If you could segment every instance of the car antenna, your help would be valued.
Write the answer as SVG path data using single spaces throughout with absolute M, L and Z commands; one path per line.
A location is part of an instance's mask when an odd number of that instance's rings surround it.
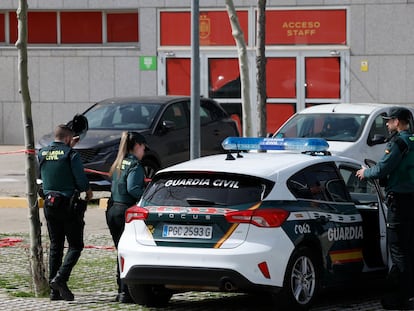
M 332 108 L 332 112 L 335 112 L 336 108 L 338 104 L 336 105 Z
M 235 158 L 232 154 L 230 150 L 227 154 L 226 160 L 235 160 Z

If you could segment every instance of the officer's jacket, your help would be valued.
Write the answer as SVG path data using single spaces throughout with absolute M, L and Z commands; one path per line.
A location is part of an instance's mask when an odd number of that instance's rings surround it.
M 118 177 L 118 170 L 114 170 L 112 178 L 111 194 L 114 202 L 122 203 L 128 205 L 132 205 L 136 203 L 142 195 L 145 186 L 144 181 L 144 170 L 138 159 L 132 154 L 128 154 L 123 160 L 120 169 L 120 173 Z
M 88 179 L 84 171 L 83 165 L 78 153 L 74 151 L 71 147 L 61 142 L 53 142 L 48 146 L 41 149 L 38 154 L 41 178 L 43 183 L 43 192 L 46 194 L 52 191 L 59 192 L 68 197 L 72 196 L 75 189 L 81 192 L 86 191 L 90 188 Z
M 386 192 L 390 192 L 405 193 L 414 192 L 414 135 L 406 131 L 399 131 L 387 144 L 385 151 L 385 153 L 380 161 L 374 166 L 365 170 L 364 175 L 367 178 L 373 178 L 386 179 L 387 181 L 385 187 Z

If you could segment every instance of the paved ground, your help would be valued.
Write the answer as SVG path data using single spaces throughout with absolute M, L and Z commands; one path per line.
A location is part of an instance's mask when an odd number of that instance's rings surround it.
M 74 302 L 50 302 L 48 298 L 15 297 L 16 292 L 27 293 L 31 291 L 29 269 L 29 235 L 30 229 L 29 212 L 26 201 L 25 155 L 21 146 L 0 146 L 0 310 L 14 311 L 83 310 L 151 310 L 135 305 L 126 305 L 113 302 L 115 294 L 115 264 L 116 252 L 112 247 L 112 243 L 105 221 L 105 209 L 90 205 L 85 215 L 85 249 L 78 264 L 74 269 L 71 279 L 75 285 L 71 285 L 76 297 Z M 271 310 L 263 300 L 247 295 L 223 294 L 208 292 L 198 293 L 191 292 L 174 295 L 168 308 L 163 310 L 260 310 Z M 341 310 L 381 310 L 379 303 L 379 294 L 375 291 L 353 290 L 327 293 L 315 305 L 312 311 Z M 42 242 L 46 251 L 48 241 L 43 210 L 39 211 L 40 219 L 43 224 L 42 231 Z M 99 193 L 98 196 L 105 196 L 105 193 Z M 11 206 L 25 206 L 20 208 Z

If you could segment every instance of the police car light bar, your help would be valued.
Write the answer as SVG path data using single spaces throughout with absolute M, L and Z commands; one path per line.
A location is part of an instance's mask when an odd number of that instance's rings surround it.
M 255 150 L 290 150 L 316 152 L 320 152 L 327 151 L 329 145 L 325 139 L 319 138 L 271 138 L 249 137 L 227 137 L 222 143 L 222 147 L 226 150 L 242 151 Z

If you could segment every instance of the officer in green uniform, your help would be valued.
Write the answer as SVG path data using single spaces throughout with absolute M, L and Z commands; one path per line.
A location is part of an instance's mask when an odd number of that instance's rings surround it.
M 146 141 L 143 135 L 136 132 L 123 132 L 120 143 L 117 157 L 110 169 L 110 176 L 112 177 L 111 194 L 106 213 L 107 224 L 116 247 L 124 230 L 125 222 L 125 210 L 138 202 L 145 188 L 144 175 L 144 169 L 140 162 L 144 155 L 146 147 Z M 117 266 L 117 274 L 118 294 L 115 300 L 124 303 L 129 303 L 133 302 L 131 298 L 126 284 L 123 284 L 120 278 L 119 263 Z
M 49 281 L 51 289 L 50 300 L 59 300 L 63 299 L 69 301 L 74 300 L 74 295 L 67 286 L 67 282 L 70 276 L 72 270 L 79 258 L 84 246 L 83 238 L 84 224 L 83 213 L 73 209 L 72 200 L 76 193 L 85 192 L 85 200 L 90 200 L 94 194 L 90 188 L 89 181 L 85 174 L 83 165 L 79 156 L 71 147 L 73 144 L 73 133 L 70 127 L 62 124 L 56 127 L 54 134 L 54 142 L 39 151 L 38 156 L 40 168 L 40 175 L 43 182 L 43 194 L 45 199 L 44 206 L 44 212 L 47 224 L 50 241 L 49 268 Z M 64 249 L 65 237 L 68 242 L 68 249 L 62 264 Z
M 414 309 L 414 304 L 411 299 L 414 295 L 414 171 L 414 136 L 409 130 L 409 125 L 412 118 L 410 111 L 405 108 L 395 107 L 390 110 L 389 116 L 385 117 L 391 137 L 386 147 L 384 156 L 376 165 L 370 168 L 362 168 L 355 174 L 360 178 L 371 178 L 380 179 L 386 191 L 388 211 L 387 216 L 387 231 L 388 245 L 393 265 L 389 274 L 389 280 L 391 284 L 392 292 L 381 300 L 382 305 L 384 309 L 400 309 L 409 310 Z

